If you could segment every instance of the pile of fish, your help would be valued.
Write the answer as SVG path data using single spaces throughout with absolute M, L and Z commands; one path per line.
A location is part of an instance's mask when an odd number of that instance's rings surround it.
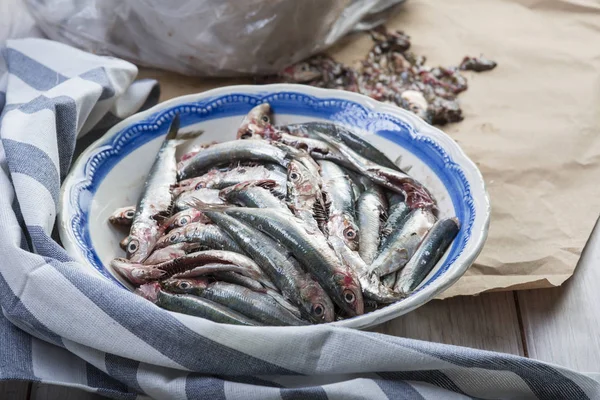
M 320 54 L 285 69 L 277 76 L 264 78 L 266 82 L 277 82 L 300 83 L 318 87 L 341 89 L 360 93 L 381 101 L 393 104 L 413 112 L 429 123 L 436 125 L 443 125 L 450 122 L 457 122 L 463 120 L 462 111 L 457 99 L 458 94 L 467 89 L 467 80 L 459 71 L 468 70 L 479 72 L 490 70 L 496 67 L 496 63 L 483 57 L 465 57 L 458 67 L 430 67 L 425 64 L 426 58 L 410 51 L 410 37 L 400 31 L 389 32 L 383 27 L 370 32 L 374 43 L 366 59 L 360 61 L 354 66 L 347 66 L 324 54 Z
M 176 149 L 192 135 L 178 135 L 179 117 L 174 118 L 149 174 L 137 205 L 119 209 L 110 218 L 111 224 L 129 226 L 129 235 L 120 243 L 127 257 L 114 259 L 110 265 L 136 288 L 136 292 L 163 308 L 224 323 L 247 325 L 299 325 L 330 322 L 359 315 L 402 299 L 414 291 L 440 259 L 459 231 L 459 222 L 456 218 L 438 219 L 435 199 L 422 184 L 402 170 L 377 149 L 346 128 L 335 124 L 315 122 L 278 126 L 271 123 L 271 107 L 265 103 L 257 106 L 243 119 L 235 140 L 219 143 L 208 143 L 194 149 L 176 160 Z

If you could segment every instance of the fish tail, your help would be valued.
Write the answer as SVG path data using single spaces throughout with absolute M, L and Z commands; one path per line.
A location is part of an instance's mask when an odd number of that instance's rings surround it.
M 166 140 L 172 140 L 177 138 L 177 134 L 179 130 L 180 124 L 180 120 L 179 113 L 176 113 L 169 127 L 167 135 L 165 139 Z

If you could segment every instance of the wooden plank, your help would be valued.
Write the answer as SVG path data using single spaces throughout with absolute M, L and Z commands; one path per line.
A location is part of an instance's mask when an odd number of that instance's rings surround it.
M 478 296 L 462 296 L 441 300 L 434 300 L 412 312 L 376 327 L 372 330 L 379 332 L 397 336 L 448 344 L 471 347 L 479 349 L 509 353 L 517 355 L 524 355 L 513 292 L 485 293 Z
M 31 394 L 28 400 L 107 400 L 107 397 L 101 396 L 97 394 L 84 391 L 80 389 L 35 383 L 32 388 Z
M 531 290 L 518 292 L 518 301 L 522 316 L 525 338 L 530 357 L 586 372 L 598 372 L 599 368 L 597 355 L 600 354 L 600 315 L 597 308 L 600 303 L 600 230 L 597 223 L 593 233 L 587 243 L 574 274 L 561 288 Z
M 2 381 L 0 384 L 0 399 L 5 400 L 28 400 L 28 397 L 31 383 L 23 381 Z

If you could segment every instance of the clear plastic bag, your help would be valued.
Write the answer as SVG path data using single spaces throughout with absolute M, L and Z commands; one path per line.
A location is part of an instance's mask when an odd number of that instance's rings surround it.
M 229 76 L 252 74 L 260 75 L 274 73 L 291 64 L 297 62 L 329 47 L 344 35 L 356 29 L 367 29 L 383 22 L 388 10 L 405 0 L 25 0 L 31 13 L 44 33 L 52 39 L 68 43 L 97 54 L 112 55 L 126 59 L 141 65 L 179 72 L 186 75 Z

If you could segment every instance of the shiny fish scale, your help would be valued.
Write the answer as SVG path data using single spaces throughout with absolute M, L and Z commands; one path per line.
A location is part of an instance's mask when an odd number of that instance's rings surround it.
M 380 241 L 382 226 L 382 217 L 385 213 L 386 205 L 386 200 L 381 188 L 375 185 L 371 185 L 371 187 L 364 191 L 358 199 L 358 217 L 360 234 L 359 235 L 359 253 L 362 258 L 369 266 L 376 257 Z
M 219 195 L 224 200 L 229 203 L 247 207 L 262 208 L 273 208 L 292 214 L 286 204 L 272 193 L 270 188 L 276 182 L 268 180 L 263 180 L 259 181 L 250 181 L 241 183 L 222 190 Z

